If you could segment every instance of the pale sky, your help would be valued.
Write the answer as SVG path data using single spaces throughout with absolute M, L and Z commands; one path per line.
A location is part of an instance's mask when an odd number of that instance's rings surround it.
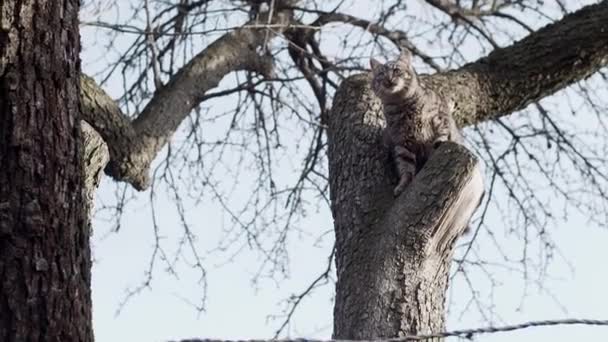
M 112 226 L 103 214 L 94 219 L 93 322 L 97 341 L 162 341 L 195 337 L 231 339 L 271 338 L 282 320 L 268 320 L 271 315 L 280 315 L 284 307 L 282 301 L 294 293 L 300 292 L 324 269 L 333 241 L 331 216 L 328 209 L 320 204 L 318 212 L 313 210 L 299 224 L 303 231 L 292 234 L 287 242 L 290 249 L 288 279 L 262 279 L 254 284 L 252 279 L 260 264 L 260 255 L 246 248 L 229 262 L 228 254 L 212 253 L 230 222 L 216 201 L 207 195 L 198 205 L 186 199 L 187 220 L 198 236 L 197 249 L 203 257 L 207 274 L 206 311 L 199 314 L 189 302 L 199 303 L 203 293 L 197 282 L 199 273 L 182 262 L 178 264 L 177 276 L 166 274 L 162 260 L 157 263 L 151 287 L 130 300 L 119 315 L 115 314 L 129 289 L 139 285 L 144 278 L 154 245 L 154 239 L 149 201 L 150 195 L 149 191 L 136 194 L 137 199 L 128 206 L 118 233 L 108 233 Z M 608 271 L 604 265 L 608 252 L 604 246 L 608 240 L 608 231 L 588 223 L 589 219 L 571 213 L 551 230 L 550 234 L 560 250 L 548 267 L 549 274 L 542 284 L 552 295 L 542 294 L 532 272 L 527 287 L 520 274 L 508 270 L 496 271 L 493 287 L 481 272 L 471 273 L 471 282 L 487 305 L 492 305 L 496 316 L 486 317 L 498 325 L 519 323 L 524 321 L 565 318 L 608 319 L 608 298 L 605 293 L 608 283 Z M 333 283 L 315 291 L 297 311 L 289 330 L 290 337 L 329 338 L 332 331 Z M 497 342 L 517 340 L 521 342 L 550 340 L 556 342 L 608 337 L 608 327 L 569 327 L 536 328 L 514 332 L 478 336 L 475 340 Z M 470 310 L 461 315 L 472 294 L 462 276 L 450 286 L 450 297 L 455 303 L 448 317 L 448 330 L 474 328 L 487 325 L 472 303 Z M 160 190 L 156 195 L 156 214 L 165 246 L 175 246 L 182 227 L 170 194 Z M 103 38 L 90 29 L 82 29 L 84 72 L 97 71 L 113 54 L 102 49 Z M 505 232 L 499 213 L 493 208 L 487 218 L 489 225 L 499 227 L 494 234 L 504 250 L 517 252 L 522 248 L 517 239 Z M 98 205 L 113 203 L 116 189 L 113 181 L 106 176 L 98 191 Z M 494 245 L 483 240 L 476 252 L 490 259 L 497 257 Z M 105 88 L 113 96 L 119 95 L 122 88 L 120 79 L 113 77 Z M 350 13 L 365 16 L 368 10 L 359 2 L 349 8 Z M 277 177 L 288 181 L 295 176 L 291 169 L 285 167 Z M 237 195 L 248 192 L 244 180 L 235 190 Z M 591 121 L 591 114 L 581 113 L 577 118 L 578 122 Z M 129 36 L 116 41 L 117 46 L 129 46 Z M 552 201 L 551 208 L 561 208 L 559 201 Z M 228 184 L 233 181 L 227 175 L 223 181 Z M 555 102 L 554 110 L 560 110 L 559 101 Z M 540 253 L 538 249 L 531 247 L 530 253 Z

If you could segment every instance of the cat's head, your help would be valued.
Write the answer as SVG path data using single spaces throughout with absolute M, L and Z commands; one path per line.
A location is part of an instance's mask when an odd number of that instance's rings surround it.
M 372 77 L 372 88 L 376 95 L 382 99 L 387 99 L 396 95 L 401 94 L 416 86 L 416 76 L 411 63 L 411 53 L 407 50 L 403 50 L 397 60 L 387 62 L 385 65 L 372 58 L 370 62 Z

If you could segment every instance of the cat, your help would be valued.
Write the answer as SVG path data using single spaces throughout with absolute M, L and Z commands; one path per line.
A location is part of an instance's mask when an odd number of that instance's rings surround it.
M 402 50 L 398 59 L 383 64 L 372 58 L 370 62 L 371 72 L 371 87 L 376 96 L 380 98 L 383 104 L 386 123 L 384 134 L 385 143 L 391 148 L 399 179 L 398 183 L 393 192 L 396 197 L 409 185 L 415 175 L 422 167 L 432 152 L 441 142 L 451 141 L 463 144 L 463 139 L 452 116 L 453 107 L 436 93 L 425 86 L 418 77 L 412 66 L 412 56 L 408 50 Z

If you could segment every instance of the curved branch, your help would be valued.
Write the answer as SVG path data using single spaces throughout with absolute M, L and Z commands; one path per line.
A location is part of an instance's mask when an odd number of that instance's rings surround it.
M 256 22 L 268 23 L 273 26 L 273 30 L 265 29 L 263 25 L 249 23 L 238 29 L 223 36 L 203 50 L 181 69 L 163 88 L 158 90 L 139 116 L 132 122 L 122 113 L 116 103 L 88 77 L 83 76 L 81 80 L 84 119 L 99 132 L 108 145 L 111 158 L 105 171 L 117 180 L 129 182 L 138 190 L 146 189 L 149 184 L 148 168 L 157 154 L 165 145 L 191 110 L 201 102 L 208 91 L 218 85 L 222 78 L 233 71 L 246 70 L 253 71 L 269 77 L 272 72 L 272 62 L 271 57 L 260 54 L 259 50 L 268 40 L 288 27 L 291 14 L 288 10 L 276 13 L 270 21 L 262 15 Z
M 461 126 L 471 125 L 494 119 L 524 108 L 529 104 L 558 91 L 593 74 L 608 64 L 608 1 L 604 0 L 597 4 L 587 6 L 559 20 L 540 29 L 508 47 L 496 49 L 486 57 L 455 70 L 421 77 L 424 82 L 455 104 L 455 117 Z M 368 83 L 367 75 L 360 74 L 350 77 L 346 82 L 361 85 Z
M 597 4 L 585 7 L 541 29 L 508 47 L 495 50 L 486 57 L 465 66 L 458 70 L 429 77 L 435 85 L 441 88 L 457 104 L 456 115 L 462 124 L 470 125 L 502 116 L 524 108 L 529 104 L 549 95 L 589 76 L 608 64 L 608 1 L 605 0 Z

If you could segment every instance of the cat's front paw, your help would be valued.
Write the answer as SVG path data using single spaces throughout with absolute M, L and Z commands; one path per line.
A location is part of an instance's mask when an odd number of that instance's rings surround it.
M 406 173 L 400 178 L 399 182 L 395 188 L 394 187 L 393 194 L 396 198 L 397 197 L 402 193 L 411 182 L 413 178 L 413 174 L 409 173 Z
M 433 144 L 433 149 L 437 149 L 443 142 L 442 140 L 436 140 Z
M 445 142 L 449 140 L 447 135 L 443 135 L 439 137 L 433 142 L 433 148 L 436 149 L 444 142 Z

